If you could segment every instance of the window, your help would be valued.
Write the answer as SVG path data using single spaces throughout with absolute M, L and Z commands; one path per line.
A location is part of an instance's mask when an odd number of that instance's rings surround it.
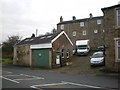
M 98 30 L 94 30 L 94 33 L 97 34 L 98 32 Z
M 47 38 L 51 38 L 53 36 L 51 35 L 49 36 L 45 37 Z
M 86 35 L 86 30 L 83 30 L 83 35 Z
M 35 40 L 33 39 L 33 38 L 29 40 L 31 41 Z
M 75 35 L 76 37 L 76 31 L 75 31 L 72 33 L 74 37 Z
M 101 24 L 101 20 L 97 20 L 97 24 Z
M 117 27 L 120 27 L 120 9 L 118 10 L 117 11 Z
M 56 55 L 56 64 L 60 64 L 60 56 L 58 55 Z
M 97 39 L 93 39 L 93 43 L 96 44 L 100 43 L 99 42 L 99 40 Z
M 44 36 L 39 39 L 45 39 L 47 37 Z
M 103 34 L 105 32 L 104 28 L 103 30 Z
M 117 44 L 118 42 L 118 60 L 120 60 L 120 40 L 118 40 Z
M 116 59 L 119 60 L 120 60 L 120 39 L 116 39 L 116 50 L 115 48 L 116 52 L 116 57 L 117 55 Z
M 80 22 L 80 27 L 84 27 L 84 22 Z
M 64 57 L 64 49 L 62 49 L 61 56 L 63 59 Z
M 68 49 L 67 52 L 67 58 L 69 58 L 70 54 Z
M 61 30 L 65 29 L 64 28 L 64 25 L 61 25 Z

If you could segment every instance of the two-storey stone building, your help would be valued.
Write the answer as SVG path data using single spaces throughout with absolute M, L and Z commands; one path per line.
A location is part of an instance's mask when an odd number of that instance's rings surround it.
M 57 30 L 58 32 L 65 31 L 73 43 L 74 45 L 74 49 L 75 47 L 76 40 L 86 40 L 86 39 L 90 40 L 90 43 L 91 49 L 95 49 L 96 47 L 100 45 L 104 45 L 104 37 L 103 22 L 103 16 L 95 17 L 91 16 L 93 15 L 91 13 L 89 18 L 81 19 L 76 19 L 75 15 L 74 17 L 73 15 L 73 19 L 69 21 L 63 21 L 62 15 L 60 18 L 60 21 L 57 25 Z
M 103 21 L 103 25 L 105 32 L 105 44 L 107 48 L 106 49 L 106 53 L 105 51 L 106 55 L 105 59 L 106 63 L 106 69 L 112 71 L 118 71 L 116 72 L 120 71 L 120 4 L 116 5 L 110 7 L 102 8 L 102 10 L 104 14 Z

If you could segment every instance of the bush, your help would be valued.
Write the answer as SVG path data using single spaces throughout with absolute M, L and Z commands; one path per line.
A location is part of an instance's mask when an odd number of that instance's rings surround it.
M 13 63 L 11 58 L 3 58 L 2 60 L 2 64 L 12 64 Z

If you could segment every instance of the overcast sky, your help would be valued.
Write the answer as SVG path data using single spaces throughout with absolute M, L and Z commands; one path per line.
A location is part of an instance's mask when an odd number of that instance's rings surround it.
M 112 6 L 118 4 L 118 1 L 120 0 L 0 0 L 0 37 L 2 34 L 2 38 L 0 41 L 1 44 L 1 41 L 5 41 L 7 38 L 7 36 L 18 35 L 23 37 L 23 39 L 27 37 L 29 37 L 34 33 L 36 32 L 36 29 L 38 29 L 38 34 L 46 34 L 44 33 L 49 32 L 54 28 L 56 28 L 56 24 L 59 23 L 60 19 L 59 21 L 60 16 L 62 16 L 64 21 L 71 20 L 72 18 L 72 16 L 76 16 L 76 19 L 88 18 L 89 17 L 89 13 L 92 13 L 94 17 L 95 16 L 102 16 L 103 14 L 101 10 L 101 8 Z

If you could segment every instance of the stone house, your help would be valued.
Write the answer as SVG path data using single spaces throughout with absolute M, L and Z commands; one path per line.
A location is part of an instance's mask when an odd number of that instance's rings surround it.
M 60 21 L 57 25 L 57 30 L 58 32 L 65 31 L 70 38 L 74 45 L 74 49 L 75 47 L 76 40 L 90 40 L 90 45 L 92 49 L 95 49 L 97 46 L 104 45 L 104 37 L 103 22 L 103 16 L 95 17 L 94 18 L 92 14 L 91 13 L 89 18 L 80 19 L 76 19 L 75 15 L 74 17 L 73 15 L 73 19 L 69 21 L 63 21 L 62 15 L 60 18 Z
M 103 25 L 105 33 L 105 46 L 107 47 L 106 49 L 106 53 L 105 51 L 106 55 L 105 59 L 106 61 L 106 69 L 112 71 L 118 71 L 116 72 L 120 71 L 120 4 L 116 5 L 109 7 L 104 8 L 100 9 L 102 10 L 104 14 L 103 21 Z
M 64 31 L 61 31 L 63 32 L 53 34 L 45 35 L 37 37 L 31 38 L 27 38 L 18 43 L 14 46 L 14 58 L 13 63 L 16 65 L 21 65 L 35 67 L 53 68 L 55 68 L 60 67 L 65 65 L 66 65 L 66 63 L 70 62 L 68 61 L 69 57 L 71 57 L 72 56 L 73 44 L 72 42 Z

